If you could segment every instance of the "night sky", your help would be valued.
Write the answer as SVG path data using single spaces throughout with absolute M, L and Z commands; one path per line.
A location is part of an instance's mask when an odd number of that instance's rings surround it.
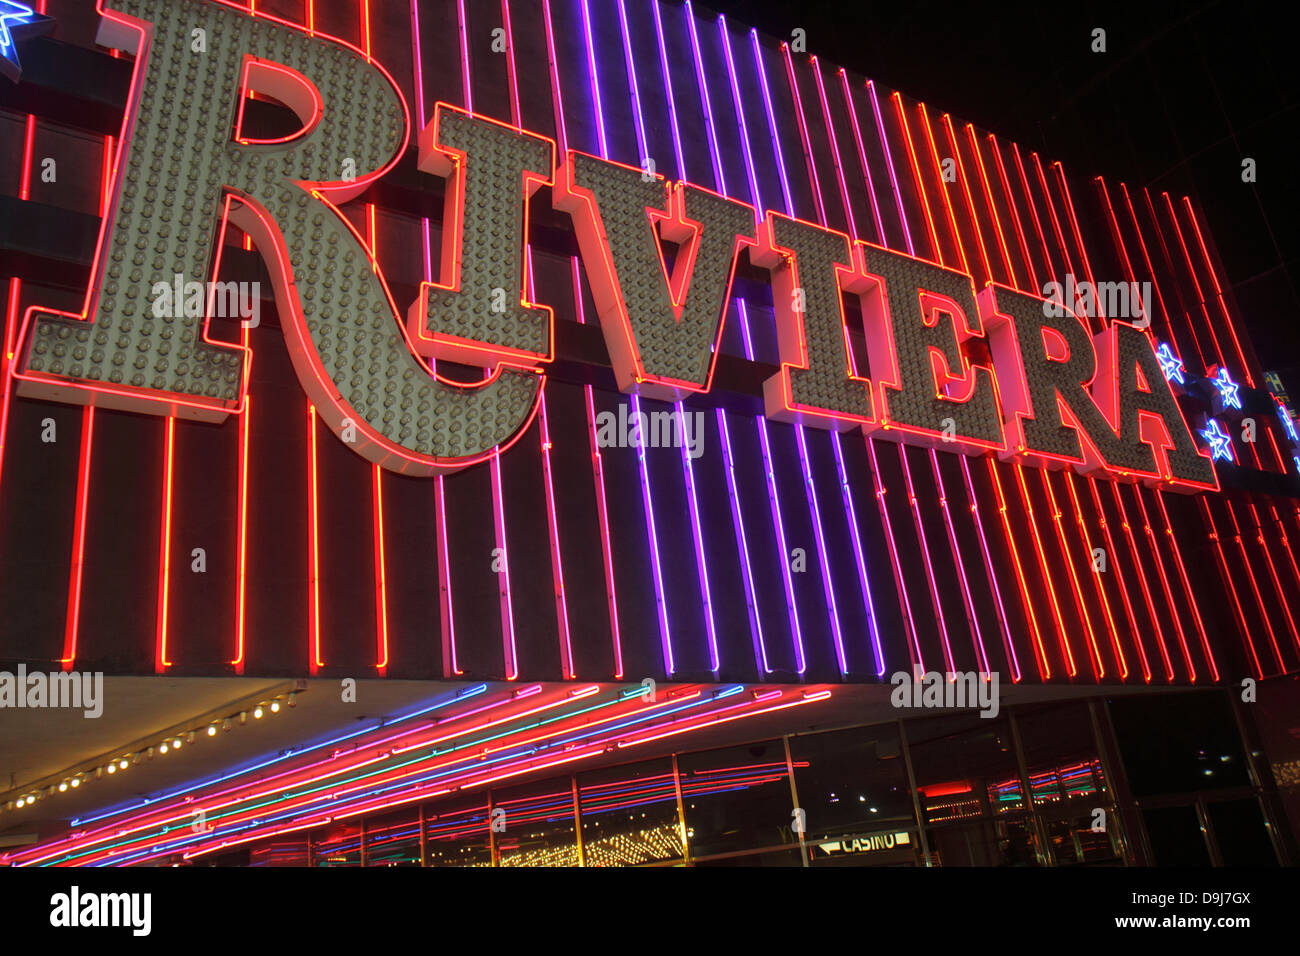
M 960 3 L 913 0 L 891 4 L 842 0 L 710 0 L 695 7 L 720 12 L 786 40 L 797 27 L 806 31 L 807 50 L 1062 162 L 1078 183 L 1096 175 L 1191 197 L 1204 211 L 1239 307 L 1264 368 L 1280 372 L 1294 403 L 1300 399 L 1300 194 L 1294 124 L 1300 121 L 1300 77 L 1293 44 L 1294 3 Z M 1242 183 L 1242 158 L 1257 160 L 1257 182 Z M 1105 28 L 1107 53 L 1092 53 L 1092 30 Z

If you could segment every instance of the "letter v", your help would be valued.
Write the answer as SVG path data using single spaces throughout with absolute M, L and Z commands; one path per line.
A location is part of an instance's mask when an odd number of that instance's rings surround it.
M 740 247 L 757 244 L 754 208 L 697 186 L 646 177 L 641 170 L 571 151 L 557 175 L 555 206 L 571 215 L 620 390 L 665 400 L 678 400 L 688 393 L 706 391 L 710 388 Z M 659 236 L 680 246 L 670 274 Z

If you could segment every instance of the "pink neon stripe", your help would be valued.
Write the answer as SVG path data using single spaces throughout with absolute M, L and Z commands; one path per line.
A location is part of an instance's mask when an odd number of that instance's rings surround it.
M 495 547 L 499 551 L 502 569 L 498 574 L 498 586 L 504 669 L 507 681 L 518 679 L 518 658 L 513 616 L 509 563 L 509 552 L 505 520 L 505 504 L 502 492 L 500 466 L 500 449 L 495 447 L 488 464 L 493 498 L 493 526 Z M 469 55 L 468 30 L 464 0 L 458 0 L 458 22 L 461 44 L 462 77 L 466 108 L 472 114 L 473 93 Z M 491 369 L 484 369 L 485 375 L 490 374 Z
M 624 673 L 612 552 L 607 512 L 603 466 L 596 436 L 593 392 L 591 385 L 584 385 L 584 399 L 592 461 L 593 484 L 596 497 L 598 520 L 600 531 L 607 604 L 615 666 L 615 677 L 622 678 Z M 549 0 L 543 0 L 543 15 L 548 55 L 548 72 L 551 85 L 555 127 L 559 148 L 563 152 L 567 152 L 567 143 L 562 94 L 560 86 Z M 574 256 L 571 260 L 571 276 L 577 321 L 584 322 L 578 259 Z
M 563 567 L 556 510 L 551 460 L 551 444 L 546 408 L 546 394 L 544 387 L 539 398 L 539 426 L 545 498 L 547 507 L 548 533 L 552 564 L 552 580 L 555 596 L 562 671 L 565 677 L 573 679 L 576 675 L 568 616 Z M 517 83 L 516 62 L 509 0 L 502 0 L 502 13 L 506 35 L 512 114 L 515 125 L 522 128 L 521 110 Z M 530 301 L 535 301 L 534 276 L 531 244 L 526 248 L 527 292 Z
M 435 476 L 434 481 L 435 543 L 437 553 L 439 588 L 440 633 L 444 673 L 450 676 L 462 676 L 457 657 L 450 575 L 450 564 L 445 511 L 445 491 L 442 476 Z M 416 98 L 421 130 L 427 122 L 424 106 L 422 59 L 417 0 L 411 0 L 416 84 Z M 430 230 L 430 220 L 423 217 L 421 234 L 425 282 L 433 282 Z M 436 360 L 430 359 L 430 367 L 436 371 Z

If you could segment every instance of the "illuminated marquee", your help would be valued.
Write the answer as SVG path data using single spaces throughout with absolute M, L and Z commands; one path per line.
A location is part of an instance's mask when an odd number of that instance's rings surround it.
M 407 107 L 390 74 L 355 48 L 222 3 L 206 2 L 207 50 L 191 52 L 193 15 L 171 0 L 101 0 L 100 42 L 137 55 L 111 206 L 104 220 L 85 311 L 77 315 L 32 308 L 23 322 L 16 375 L 23 395 L 216 422 L 244 411 L 252 352 L 242 345 L 215 340 L 201 316 L 153 316 L 146 296 L 160 276 L 202 283 L 216 274 L 227 220 L 250 234 L 267 263 L 285 337 L 301 386 L 331 429 L 367 459 L 393 471 L 424 476 L 458 470 L 497 453 L 519 437 L 535 413 L 547 363 L 554 358 L 554 313 L 528 298 L 526 242 L 529 205 L 538 186 L 554 185 L 555 206 L 571 215 L 619 389 L 672 401 L 710 388 L 741 250 L 770 273 L 782 368 L 764 384 L 765 414 L 777 419 L 980 453 L 1193 489 L 1218 488 L 1211 459 L 1198 450 L 1148 335 L 1117 321 L 1093 337 L 1079 318 L 1057 302 L 994 285 L 978 291 L 970 275 L 745 204 L 700 188 L 570 150 L 559 163 L 550 139 L 441 104 L 419 139 L 419 169 L 447 180 L 440 283 L 426 283 L 403 317 L 369 249 L 336 208 L 392 169 L 411 138 Z M 250 90 L 273 97 L 293 109 L 303 128 L 287 138 L 257 142 L 240 136 L 241 107 Z M 867 356 L 853 354 L 842 295 L 856 295 L 861 303 Z M 431 358 L 483 367 L 486 377 L 472 385 L 440 376 Z M 202 91 L 215 91 L 205 109 L 190 108 Z M 664 255 L 665 242 L 678 244 L 671 270 Z

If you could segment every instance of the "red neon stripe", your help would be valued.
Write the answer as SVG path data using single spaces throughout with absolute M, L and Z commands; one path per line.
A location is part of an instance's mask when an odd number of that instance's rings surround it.
M 926 192 L 923 187 L 920 166 L 911 132 L 907 120 L 901 93 L 896 91 L 890 97 L 895 106 L 903 138 L 914 175 L 917 192 L 920 198 L 933 253 L 933 261 L 943 263 L 943 256 Z
M 26 201 L 30 200 L 30 188 L 36 116 L 27 113 L 25 124 L 24 141 L 24 148 L 19 189 L 19 200 Z
M 1015 473 L 1024 504 L 1027 519 L 1033 532 L 1034 544 L 1040 567 L 1045 577 L 1048 577 L 1048 563 L 1044 546 L 1035 521 L 1034 510 L 1025 481 L 1023 468 L 1016 468 Z M 1066 627 L 1060 607 L 1056 597 L 1056 589 L 1049 580 L 1046 589 L 1058 629 L 1058 638 L 1066 662 L 1068 675 L 1073 678 L 1077 676 L 1077 668 L 1069 645 Z
M 945 489 L 936 454 L 931 450 L 931 468 L 940 496 L 940 505 L 955 565 L 958 571 L 963 600 L 973 644 L 980 659 L 987 662 L 987 656 L 964 563 L 958 543 Z M 925 566 L 931 582 L 931 597 L 949 661 L 952 659 L 942 612 L 918 505 L 915 498 L 911 475 L 901 444 L 900 453 Z M 931 213 L 928 198 L 922 182 L 919 163 L 899 94 L 895 93 L 896 102 L 906 144 L 911 162 L 917 190 L 920 195 L 928 229 L 935 241 L 934 248 L 939 262 L 943 261 L 942 248 L 937 239 L 937 233 Z M 973 493 L 970 499 L 973 517 L 982 540 L 982 546 L 987 556 L 987 543 L 983 538 L 983 529 L 977 514 L 978 502 Z M 990 581 L 1000 607 L 1001 599 L 990 567 Z M 1004 637 L 1011 651 L 1010 637 L 1008 632 Z M 909 252 L 915 253 L 911 247 L 909 231 Z M 866 160 L 865 154 L 862 158 L 865 168 Z M 900 216 L 904 212 L 900 203 Z M 965 474 L 969 482 L 968 468 Z M 1014 650 L 1010 656 L 1014 661 Z M 967 467 L 963 460 L 963 469 Z M 960 250 L 960 236 L 958 242 Z
M 1095 286 L 1095 279 L 1079 227 L 1068 185 L 1061 163 L 1054 163 L 1058 187 L 1063 198 L 1066 213 L 1087 281 Z M 1034 158 L 1040 183 L 1054 226 L 1054 230 L 1066 268 L 1072 272 L 1074 267 L 1059 222 L 1041 164 L 1035 154 Z M 1114 620 L 1100 577 L 1094 573 L 1094 582 L 1114 634 Z M 1090 477 L 1086 479 L 1091 488 L 1098 519 L 1105 527 L 1105 516 L 1096 487 L 1096 479 Z M 1117 575 L 1124 606 L 1131 612 L 1131 602 L 1123 575 Z M 1143 565 L 1139 563 L 1135 566 L 1142 589 L 1149 594 Z M 1185 649 L 1186 643 L 1176 613 L 1171 606 L 1178 627 L 1180 642 Z M 1163 632 L 1153 616 L 1157 637 L 1163 644 Z M 1194 681 L 1195 670 L 1189 656 L 1186 663 Z M 1080 511 L 1079 523 L 1087 538 L 1086 524 Z M 1134 641 L 1140 646 L 1140 637 L 1135 625 L 1133 632 Z M 1071 492 L 1078 480 L 1071 475 Z M 1123 512 L 1122 502 L 1116 492 L 1116 500 Z M 1158 561 L 1158 567 L 1163 578 L 1163 563 Z M 1104 328 L 1106 323 L 1103 315 L 1098 323 Z M 1115 643 L 1117 652 L 1123 655 L 1116 638 Z M 1107 530 L 1107 536 L 1113 551 L 1113 543 Z M 1168 591 L 1168 581 L 1164 579 L 1164 586 Z
M 1015 150 L 1015 157 L 1026 206 L 1030 212 L 1046 267 L 1050 273 L 1052 269 L 1051 255 L 1024 168 L 1017 146 Z M 1103 585 L 1098 573 L 1094 572 L 1092 576 L 1098 597 L 1110 626 L 1112 641 L 1125 676 L 1127 676 L 1127 665 L 1114 628 L 1114 617 Z M 1038 167 L 1039 181 L 1042 186 L 1045 201 L 1054 226 L 1054 231 L 1065 268 L 1069 272 L 1073 271 L 1068 252 L 1042 171 L 1040 163 Z M 1114 551 L 1113 542 L 1106 527 L 1105 516 L 1097 491 L 1095 479 L 1087 478 L 1096 508 L 1096 518 L 1107 533 L 1108 542 Z M 1015 227 L 1028 256 L 1028 246 L 1019 215 L 1012 200 L 1011 209 Z M 1078 519 L 1087 547 L 1091 553 L 1091 541 L 1084 515 L 1080 508 Z M 1071 496 L 1077 501 L 1077 484 L 1080 479 L 1071 473 L 1067 478 Z M 1121 576 L 1119 581 L 1122 599 L 1127 609 L 1131 609 L 1131 601 L 1128 595 L 1126 584 Z M 1139 634 L 1135 626 L 1133 635 L 1145 667 L 1145 652 L 1142 648 Z M 1032 258 L 1027 258 L 1027 264 L 1031 274 L 1031 281 L 1037 284 L 1038 280 Z M 1078 600 L 1084 601 L 1081 588 L 1077 588 Z M 1142 573 L 1141 565 L 1137 565 L 1138 574 Z M 1149 681 L 1150 673 L 1146 669 L 1145 676 Z M 1038 159 L 1034 154 L 1033 158 L 1037 163 Z M 996 140 L 992 141 L 996 150 Z M 1145 580 L 1141 585 L 1146 588 Z
M 155 671 L 162 674 L 169 665 L 167 642 L 170 558 L 171 536 L 171 517 L 173 493 L 175 418 L 170 416 L 166 420 L 164 461 L 163 468 L 164 490 L 161 511 L 157 611 L 156 616 L 156 642 Z
M 903 583 L 906 579 L 903 573 L 885 498 L 887 491 L 879 466 L 876 454 L 876 440 L 868 436 L 864 440 L 871 461 L 871 465 L 876 487 L 875 496 L 889 546 L 889 552 L 895 581 L 899 582 L 898 593 L 905 613 L 904 617 L 911 656 L 911 662 L 914 670 L 925 671 L 924 659 L 920 646 L 909 596 Z
M 1276 635 L 1271 616 L 1265 604 L 1249 556 L 1246 551 L 1242 529 L 1231 501 L 1226 499 L 1222 502 L 1227 510 L 1232 526 L 1233 538 L 1242 561 L 1248 572 L 1247 577 L 1258 609 L 1279 667 L 1279 674 L 1287 670 Z
M 1049 575 L 1046 557 L 1025 482 L 1022 467 L 1017 464 L 1014 468 L 1026 518 L 1031 530 L 1042 573 L 1047 580 L 1047 590 L 1058 626 L 1058 636 L 1064 652 L 1068 672 L 1071 677 L 1078 675 L 1068 643 L 1064 624 Z M 1012 534 L 1000 481 L 991 458 L 990 463 L 990 472 L 996 482 L 1004 529 L 1022 587 L 1021 592 L 1040 653 L 1039 666 L 1045 680 L 1050 676 L 1036 616 L 1032 609 L 1029 593 Z M 903 124 L 918 191 L 921 195 L 930 233 L 935 239 L 935 246 L 943 265 L 942 253 L 922 178 L 916 152 L 902 107 L 901 95 L 895 93 L 900 119 Z M 940 191 L 946 208 L 963 270 L 970 274 L 969 262 L 956 225 L 955 216 L 945 190 Z M 930 140 L 932 156 L 938 174 L 938 157 L 931 134 Z M 928 114 L 923 103 L 917 106 L 928 128 Z
M 1143 193 L 1152 229 L 1160 247 L 1164 264 L 1172 281 L 1175 296 L 1183 316 L 1184 324 L 1190 333 L 1200 361 L 1202 369 L 1208 369 L 1213 363 L 1207 360 L 1207 354 L 1201 343 L 1194 324 L 1190 319 L 1190 314 L 1183 300 L 1183 295 L 1164 234 L 1159 222 L 1149 191 L 1144 188 Z
M 1213 324 L 1210 320 L 1205 303 L 1205 298 L 1195 271 L 1188 248 L 1177 220 L 1177 215 L 1167 192 L 1162 192 L 1161 196 L 1168 214 L 1173 231 L 1181 251 L 1187 274 L 1191 281 L 1196 301 L 1204 319 L 1204 325 L 1209 331 L 1219 365 L 1226 365 L 1227 361 Z M 1190 308 L 1185 313 L 1189 326 L 1192 322 Z M 1164 230 L 1157 219 L 1157 228 Z M 1249 376 L 1248 368 L 1245 373 Z
M 1229 592 L 1241 635 L 1245 638 L 1253 660 L 1257 677 L 1264 676 L 1254 645 L 1249 636 L 1250 630 L 1246 622 L 1243 609 L 1237 594 L 1221 543 L 1218 531 L 1203 497 L 1200 497 L 1198 503 L 1209 529 L 1206 535 L 1212 544 L 1217 557 L 1221 577 Z M 1161 500 L 1162 513 L 1165 509 Z
M 1252 388 L 1256 387 L 1250 363 L 1248 362 L 1237 333 L 1235 318 L 1226 307 L 1223 292 L 1201 230 L 1198 219 L 1188 197 L 1184 196 L 1182 200 L 1188 219 L 1192 225 L 1205 267 L 1215 291 L 1216 298 L 1232 338 L 1235 350 L 1240 361 L 1240 368 L 1248 386 Z
M 75 505 L 71 571 L 68 592 L 65 628 L 64 654 L 61 660 L 65 670 L 71 670 L 77 654 L 80 610 L 84 569 L 84 546 L 89 494 L 89 479 L 93 446 L 94 405 L 88 405 L 83 410 L 76 499 Z M 113 175 L 112 160 L 115 149 L 113 136 L 105 136 L 101 161 L 101 182 L 99 212 L 101 219 L 107 214 Z M 120 51 L 110 51 L 115 58 L 120 57 Z
M 1094 673 L 1098 679 L 1105 676 L 1105 668 L 1099 650 L 1095 631 L 1075 568 L 1075 564 L 1066 538 L 1060 509 L 1057 504 L 1048 473 L 1044 471 L 1041 475 L 1065 565 L 1069 576 L 1077 607 L 1081 614 L 1088 639 Z M 985 282 L 994 281 L 984 242 L 981 234 L 973 197 L 954 131 L 946 113 L 943 118 L 946 126 L 971 219 L 980 246 Z M 964 265 L 968 266 L 964 245 L 956 228 L 955 211 L 945 193 L 944 198 L 954 230 Z M 932 155 L 937 167 L 938 157 L 927 112 L 921 103 L 921 110 L 930 140 Z M 1117 642 L 1115 646 L 1122 676 L 1127 677 L 1127 664 Z M 1092 550 L 1087 530 L 1080 515 L 1079 521 L 1090 559 Z M 1067 476 L 1066 481 L 1077 508 L 1078 502 L 1071 476 Z M 1100 588 L 1100 582 L 1096 583 L 1109 620 L 1110 612 Z M 995 208 L 992 215 L 1000 236 L 1001 228 Z M 1111 624 L 1112 641 L 1115 640 L 1113 618 Z M 1029 500 L 1026 494 L 1025 503 L 1029 508 Z M 1005 241 L 1001 240 L 1001 245 L 1005 251 Z M 1043 569 L 1046 575 L 1047 569 L 1045 563 Z
M 1040 628 L 1030 600 L 1028 587 L 1015 543 L 1000 481 L 992 458 L 987 458 L 990 474 L 994 482 L 1006 541 L 1020 585 L 1019 591 L 1034 638 L 1038 666 L 1043 679 L 1050 679 L 1051 671 L 1043 646 Z M 894 95 L 907 146 L 917 190 L 921 197 L 929 232 L 932 237 L 937 258 L 942 261 L 937 235 L 921 175 L 919 164 L 901 103 L 901 96 L 896 92 Z M 970 500 L 978 523 L 978 505 L 968 466 L 963 455 L 963 464 L 970 493 Z M 990 561 L 988 570 L 991 583 L 1001 605 L 1000 592 L 996 584 L 994 569 Z M 1011 648 L 1009 630 L 1005 636 L 1008 648 Z M 983 542 L 987 558 L 988 553 L 987 542 Z M 900 216 L 903 211 L 900 202 Z
M 93 439 L 94 407 L 89 405 L 83 412 L 79 457 L 77 498 L 75 507 L 72 564 L 69 586 L 63 657 L 61 661 L 65 670 L 70 670 L 76 658 L 82 583 L 84 568 L 84 550 L 87 512 L 89 493 L 89 477 Z
M 983 276 L 986 280 L 993 280 L 993 271 L 985 244 L 969 182 L 960 153 L 960 149 L 950 115 L 945 113 L 941 115 L 941 122 L 944 126 L 960 174 L 959 178 L 970 216 L 972 229 L 975 235 L 984 271 Z M 922 107 L 927 135 L 930 140 L 932 152 L 937 153 L 933 132 L 927 111 Z M 949 200 L 950 212 L 952 206 Z
M 318 483 L 317 466 L 317 431 L 316 412 L 313 404 L 308 403 L 308 518 L 308 583 L 309 663 L 310 673 L 315 674 L 322 665 L 321 654 L 319 580 Z
M 0 358 L 0 376 L 3 380 L 3 401 L 0 405 L 0 478 L 3 477 L 4 454 L 6 445 L 8 420 L 12 396 L 13 378 L 10 373 L 15 354 L 14 338 L 16 337 L 18 308 L 21 291 L 21 280 L 16 277 L 10 278 L 5 335 L 5 349 Z
M 1106 632 L 1109 636 L 1118 663 L 1121 679 L 1127 679 L 1129 672 L 1127 661 L 1119 641 L 1118 629 L 1102 584 L 1101 571 L 1094 568 L 1091 575 L 1106 619 Z M 1063 478 L 1073 506 L 1076 523 L 1083 539 L 1086 552 L 1090 557 L 1095 553 L 1082 506 L 1077 491 L 1077 483 L 1072 473 Z M 1113 554 L 1114 546 L 1109 534 L 1096 492 L 1095 482 L 1089 482 L 1095 500 L 1097 513 L 1106 536 L 1107 543 Z M 1126 593 L 1123 603 L 1131 611 Z M 1099 655 L 1098 649 L 1094 646 L 1093 651 Z
M 1246 504 L 1255 528 L 1255 540 L 1267 559 L 1270 576 L 1284 614 L 1287 620 L 1293 641 L 1300 650 L 1300 635 L 1287 597 L 1282 587 L 1280 577 L 1277 572 L 1264 532 L 1257 508 L 1253 502 L 1247 501 Z M 1282 671 L 1288 670 L 1284 665 Z
M 1164 501 L 1163 492 L 1153 491 L 1153 495 L 1160 507 L 1165 526 L 1165 532 L 1170 544 L 1186 599 L 1192 610 L 1192 618 L 1196 625 L 1206 661 L 1210 666 L 1212 680 L 1219 681 L 1219 673 L 1200 612 L 1187 573 L 1185 565 Z M 1147 521 L 1139 486 L 1135 486 L 1135 493 L 1142 508 L 1144 522 Z M 1155 535 L 1148 527 L 1152 539 L 1153 551 L 1155 547 Z M 1172 611 L 1172 597 L 1170 597 L 1170 605 Z M 1179 622 L 1180 634 L 1182 629 Z
M 1016 272 L 1012 263 L 1010 253 L 1000 221 L 995 202 L 995 198 L 981 150 L 978 143 L 973 124 L 968 123 L 964 128 L 969 144 L 970 150 L 975 158 L 978 171 L 989 216 L 994 226 L 1003 263 L 1009 284 L 1014 288 L 1021 288 Z M 959 148 L 951 128 L 951 121 L 948 120 L 950 134 L 953 138 L 954 150 L 959 157 Z M 969 188 L 967 194 L 969 200 Z

